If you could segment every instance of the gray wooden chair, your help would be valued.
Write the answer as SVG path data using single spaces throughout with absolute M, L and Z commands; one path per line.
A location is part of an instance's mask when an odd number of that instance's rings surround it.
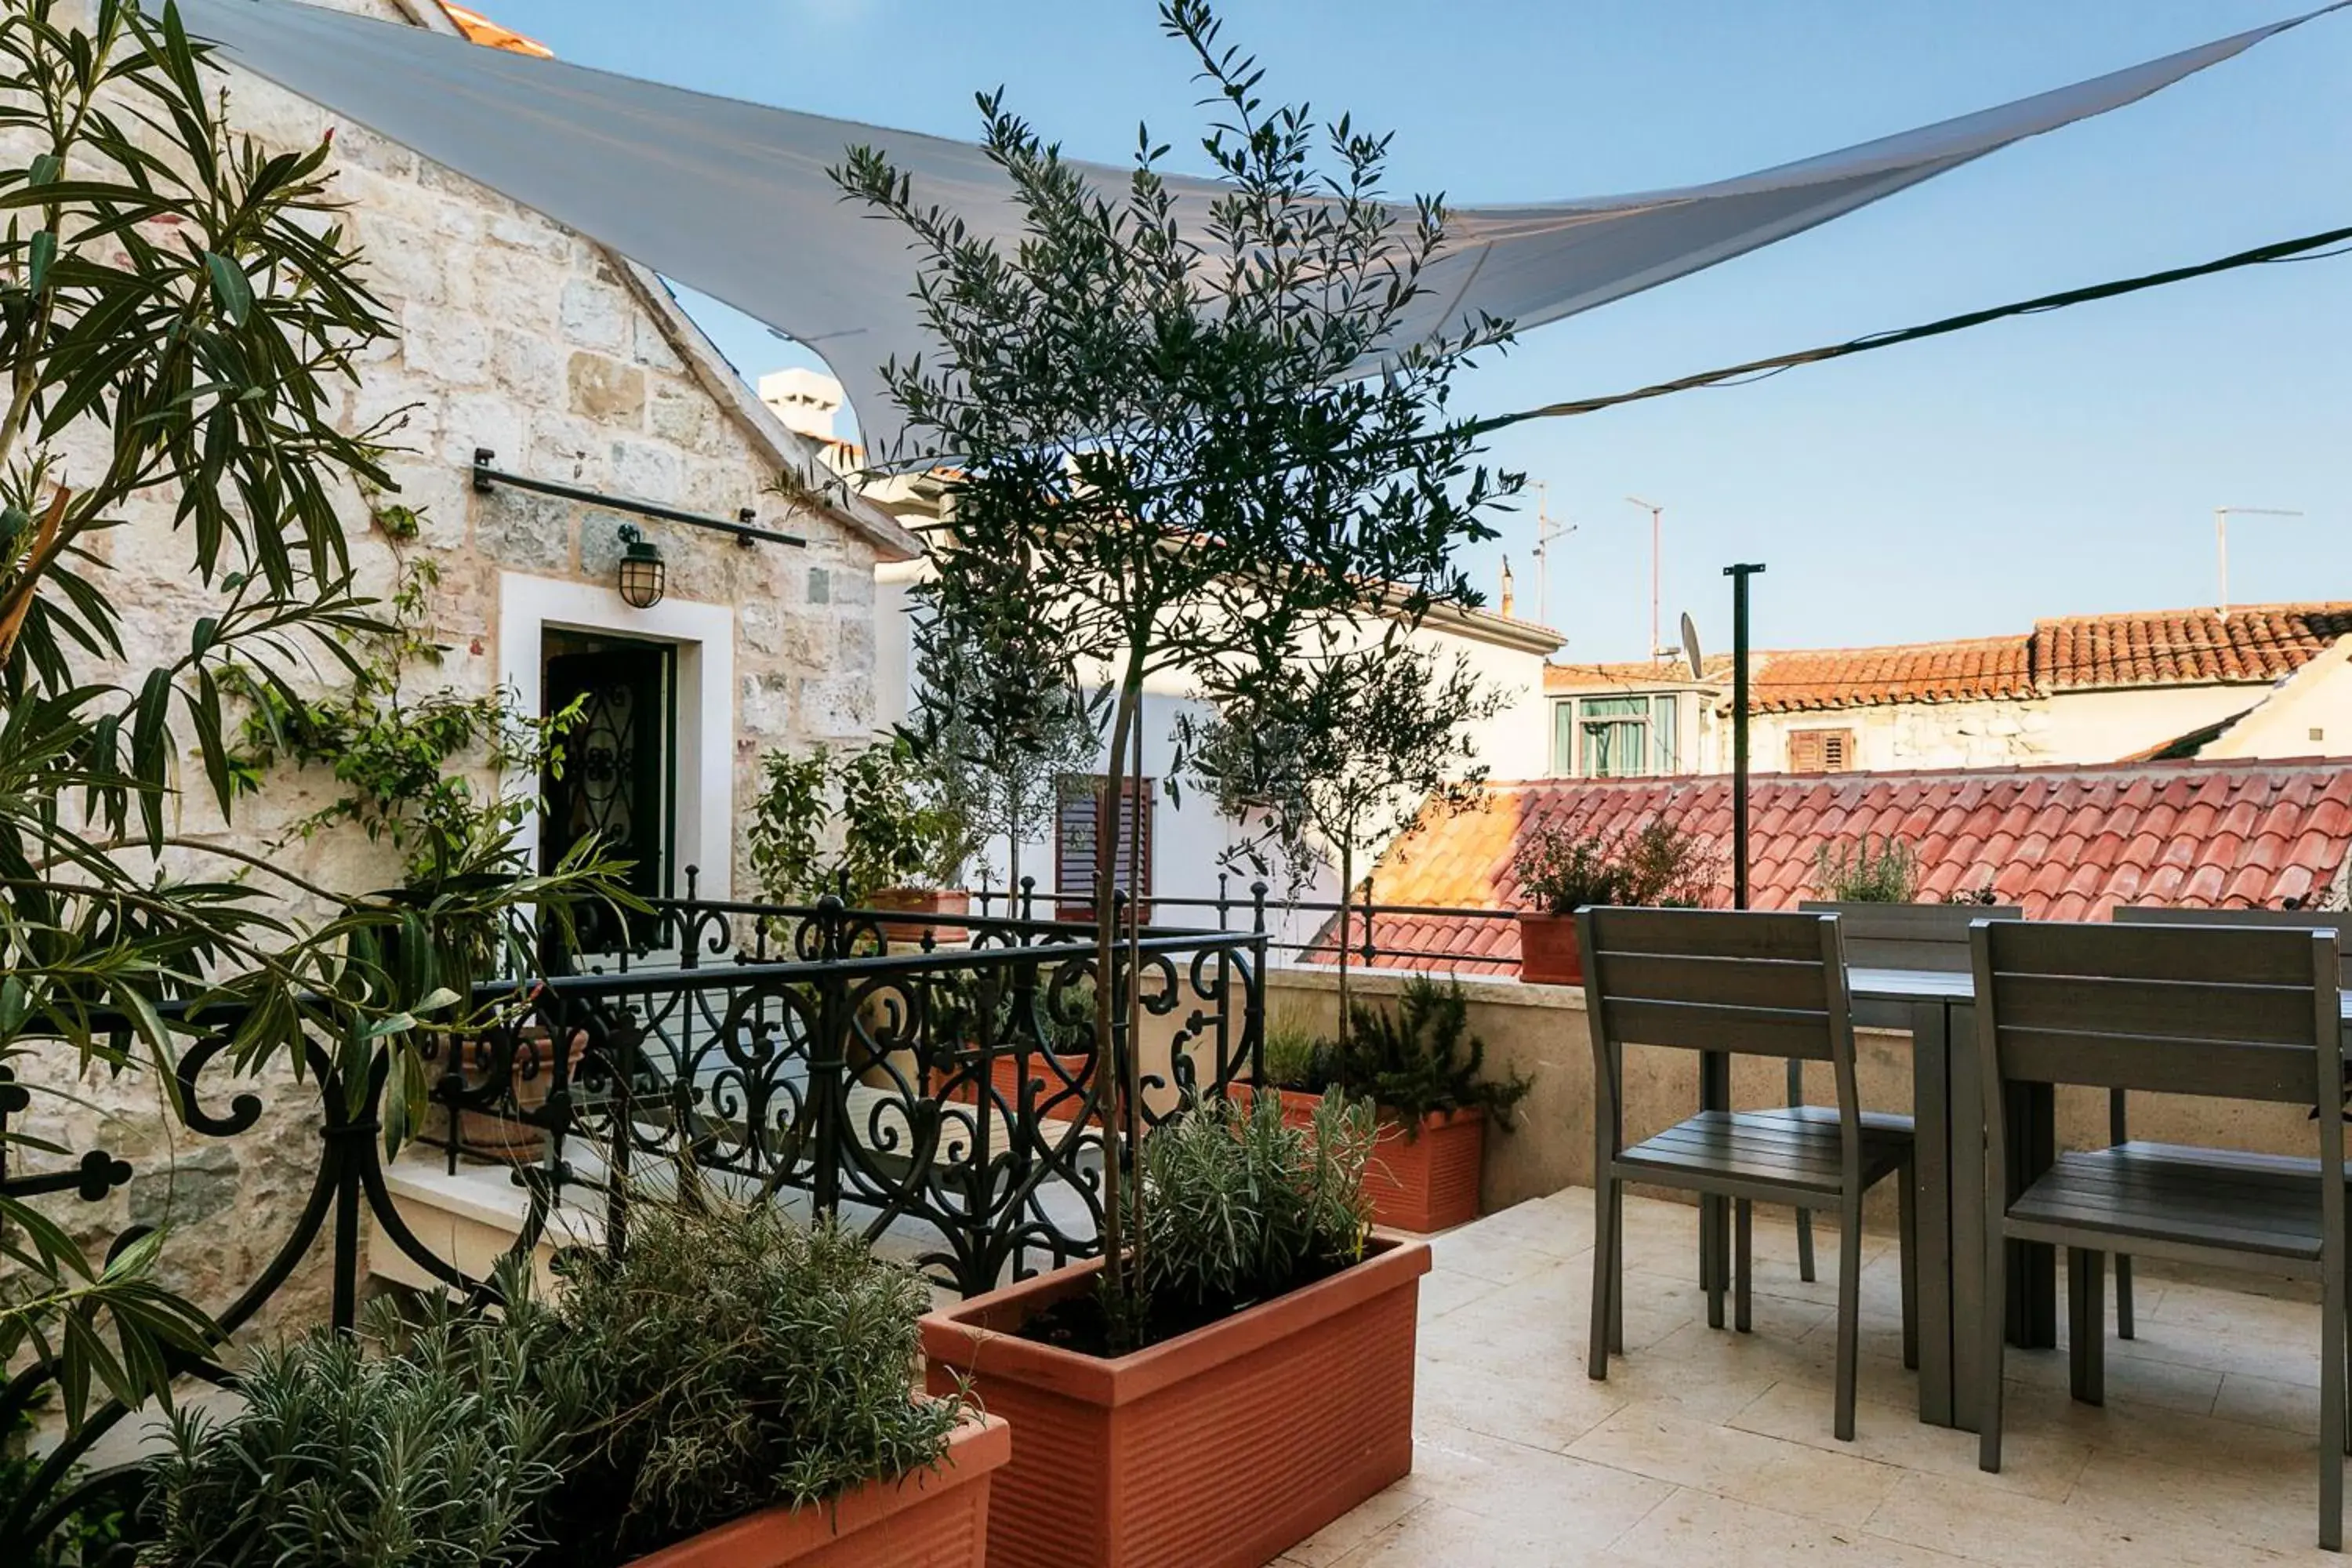
M 2100 1301 L 2105 1255 L 2123 1252 L 2319 1281 L 2322 1287 L 2320 1546 L 2341 1550 L 2346 1424 L 2346 1254 L 2340 958 L 2335 931 L 2214 927 L 1980 921 L 1973 931 L 1978 1034 L 1988 1140 L 1984 1301 L 2004 1300 L 2007 1241 L 2031 1241 L 2067 1249 L 2074 1396 L 2103 1403 L 2104 1327 Z M 2057 1084 L 2316 1105 L 2316 1162 L 2257 1163 L 2223 1152 L 2137 1143 L 2066 1153 L 2017 1193 L 2007 1192 L 2007 1087 Z M 2004 1314 L 1990 1306 L 1981 1316 L 1980 1467 L 2000 1469 L 2002 1435 Z
M 2117 923 L 2171 925 L 2211 925 L 2309 931 L 2337 929 L 2352 918 L 2342 911 L 2186 909 L 2168 906 L 2117 906 L 2110 917 Z M 2118 1336 L 2127 1341 L 2135 1338 L 2131 1258 L 2120 1254 L 2114 1260 L 2116 1310 Z M 2109 1120 L 2111 1142 L 2120 1145 L 2130 1143 L 2126 1090 L 2116 1089 L 2110 1090 Z M 2352 990 L 2352 949 L 2343 952 L 2338 984 Z M 2259 1163 L 2274 1157 L 2247 1155 L 2241 1158 Z
M 1976 919 L 2022 919 L 2021 907 L 2002 905 L 1804 901 L 1798 906 L 1801 912 L 1837 915 L 1848 968 L 1925 971 L 1963 974 L 1970 969 L 1969 929 Z M 1908 1032 L 1915 1026 L 1910 1008 L 1902 1003 L 1864 1001 L 1853 1005 L 1853 1015 L 1856 1026 Z M 1811 1282 L 1815 1277 L 1811 1210 L 1799 1209 L 1796 1216 L 1801 1279 Z M 1788 1064 L 1788 1103 L 1793 1107 L 1805 1103 L 1801 1062 L 1792 1059 Z
M 1836 1210 L 1840 1217 L 1841 1247 L 1834 1430 L 1841 1440 L 1853 1435 L 1863 1198 L 1868 1187 L 1891 1175 L 1900 1182 L 1904 1339 L 1906 1365 L 1916 1365 L 1917 1317 L 1912 1128 L 1908 1118 L 1863 1114 L 1858 1103 L 1851 1020 L 1838 920 L 1805 914 L 1588 908 L 1579 914 L 1595 1065 L 1597 1226 L 1589 1372 L 1605 1380 L 1610 1352 L 1622 1352 L 1622 1191 L 1629 1181 L 1677 1188 L 1735 1202 L 1735 1328 L 1751 1329 L 1753 1205 L 1758 1202 Z M 1837 1087 L 1836 1109 L 1801 1106 L 1754 1111 L 1706 1110 L 1630 1148 L 1624 1144 L 1623 1047 L 1630 1045 L 1830 1062 Z

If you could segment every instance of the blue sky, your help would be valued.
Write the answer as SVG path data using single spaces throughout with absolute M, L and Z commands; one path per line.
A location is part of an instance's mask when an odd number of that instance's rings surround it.
M 1548 482 L 1552 513 L 1579 529 L 1552 551 L 1549 612 L 1576 659 L 1639 658 L 1651 613 L 1648 522 L 1627 493 L 1665 504 L 1664 620 L 1689 607 L 1712 647 L 1727 640 L 1727 562 L 1760 559 L 1756 635 L 1765 646 L 1818 646 L 2020 631 L 2042 615 L 2210 604 L 2215 592 L 2213 507 L 2294 507 L 2304 519 L 2240 518 L 2231 529 L 2234 602 L 2352 595 L 2352 258 L 2262 268 L 1711 392 L 1506 433 L 1495 456 Z M 2284 17 L 2303 0 L 1228 0 L 1227 38 L 1261 54 L 1271 91 L 1395 131 L 1395 187 L 1472 203 L 1609 194 L 1732 175 L 1987 106 Z M 2139 104 L 2013 148 L 1797 238 L 1616 305 L 1534 331 L 1464 389 L 1482 413 L 1633 387 L 1656 379 L 2352 224 L 2352 11 L 2288 33 Z M 972 90 L 992 86 L 1072 153 L 1116 160 L 1133 146 L 1139 117 L 1181 151 L 1193 141 L 1195 91 L 1147 0 L 480 0 L 479 7 L 582 63 L 813 111 L 956 136 L 973 132 Z M 753 375 L 795 358 L 754 324 L 711 306 L 698 311 L 739 367 Z M 1533 615 L 1532 517 L 1521 514 L 1475 562 L 1489 593 L 1507 551 Z

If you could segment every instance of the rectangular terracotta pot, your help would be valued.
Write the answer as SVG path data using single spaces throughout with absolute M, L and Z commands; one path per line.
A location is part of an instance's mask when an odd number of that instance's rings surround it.
M 1582 985 L 1584 977 L 1577 921 L 1573 915 L 1524 912 L 1518 917 L 1517 931 L 1520 945 L 1520 977 L 1524 982 L 1538 984 Z
M 1468 1223 L 1478 1216 L 1486 1117 L 1482 1109 L 1471 1108 L 1453 1112 L 1431 1112 L 1422 1118 L 1417 1136 L 1408 1138 L 1402 1120 L 1384 1108 L 1371 1162 L 1366 1168 L 1364 1185 L 1377 1226 L 1427 1234 Z M 1318 1096 L 1281 1089 L 1286 1121 L 1294 1125 L 1311 1125 Z
M 1021 1339 L 1013 1331 L 1045 1306 L 1095 1288 L 1099 1258 L 1052 1271 L 924 1318 L 921 1331 L 931 1388 L 943 1393 L 967 1374 L 985 1408 L 1010 1420 L 1020 1436 L 1014 1457 L 998 1479 L 990 1515 L 990 1559 L 996 1568 L 1256 1568 L 1411 1472 L 1417 1281 L 1431 1267 L 1426 1243 L 1377 1231 L 1362 1262 L 1331 1278 L 1129 1356 L 1107 1360 Z
M 877 910 L 904 911 L 916 916 L 963 916 L 969 912 L 969 894 L 962 889 L 885 889 L 873 893 L 866 901 Z M 894 950 L 919 951 L 927 933 L 936 947 L 959 947 L 969 942 L 969 929 L 960 923 L 945 923 L 919 918 L 906 921 L 883 921 L 878 922 L 883 935 Z
M 1010 1430 L 1002 1416 L 974 1416 L 957 1430 L 939 1468 L 888 1480 L 868 1482 L 827 1505 L 772 1508 L 715 1528 L 635 1561 L 631 1568 L 986 1568 L 992 1480 L 1013 1454 Z
M 1023 1058 L 1013 1054 L 1001 1054 L 990 1059 L 990 1083 L 1005 1106 L 1017 1108 L 1021 1103 Z M 1040 1083 L 1039 1097 L 1041 1103 L 1057 1095 L 1068 1097 L 1056 1113 L 1072 1120 L 1077 1115 L 1077 1100 L 1063 1079 L 1044 1063 L 1040 1053 L 1033 1053 L 1025 1058 L 1031 1068 L 1027 1076 Z M 978 1094 L 971 1078 L 934 1068 L 929 1089 L 934 1096 L 967 1105 L 977 1104 Z M 1084 1055 L 1056 1056 L 1063 1072 L 1083 1089 L 1088 1060 Z

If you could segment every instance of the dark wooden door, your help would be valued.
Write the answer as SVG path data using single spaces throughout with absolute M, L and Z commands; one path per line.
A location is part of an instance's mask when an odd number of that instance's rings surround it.
M 579 842 L 594 835 L 609 858 L 631 862 L 625 883 L 638 896 L 650 899 L 670 894 L 675 836 L 674 651 L 668 645 L 601 643 L 585 650 L 551 653 L 546 662 L 543 684 L 547 711 L 553 715 L 579 703 L 579 716 L 560 742 L 542 789 L 546 807 L 541 847 L 542 871 L 552 870 Z M 630 944 L 631 931 L 616 927 L 608 910 L 583 911 L 581 942 L 586 951 L 609 951 Z

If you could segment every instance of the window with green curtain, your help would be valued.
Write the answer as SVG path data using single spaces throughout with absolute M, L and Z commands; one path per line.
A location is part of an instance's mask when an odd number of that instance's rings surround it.
M 1640 777 L 1651 772 L 1649 753 L 1650 699 L 1643 696 L 1582 699 L 1579 704 L 1579 737 L 1582 756 L 1579 773 L 1585 777 Z
M 1679 773 L 1678 742 L 1679 735 L 1678 698 L 1671 694 L 1660 694 L 1653 698 L 1652 734 L 1654 773 L 1663 775 Z
M 1570 700 L 1553 703 L 1552 774 L 1560 777 L 1573 776 L 1575 771 L 1574 741 L 1575 703 Z

